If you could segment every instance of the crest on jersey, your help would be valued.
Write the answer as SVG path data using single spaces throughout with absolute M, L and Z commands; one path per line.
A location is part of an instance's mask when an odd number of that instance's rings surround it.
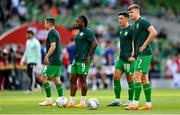
M 122 32 L 121 30 L 120 35 Z
M 126 37 L 128 33 L 128 32 L 126 30 L 125 35 Z
M 85 34 L 82 32 L 81 31 L 80 36 L 83 36 Z

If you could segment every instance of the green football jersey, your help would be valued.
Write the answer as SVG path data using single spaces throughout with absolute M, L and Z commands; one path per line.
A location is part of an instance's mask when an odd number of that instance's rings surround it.
M 120 36 L 119 34 L 120 40 L 120 56 L 119 56 L 121 60 L 126 61 L 124 62 L 128 62 L 128 58 L 131 56 L 132 50 L 132 31 L 131 26 L 126 27 L 128 28 L 124 28 L 120 29 Z
M 151 25 L 149 21 L 146 19 L 142 17 L 140 17 L 135 23 L 132 28 L 133 28 L 133 35 L 135 47 L 135 56 L 141 56 L 152 55 L 152 50 L 150 44 L 146 47 L 142 53 L 139 52 L 139 49 L 144 43 L 147 39 L 149 35 L 149 33 L 148 29 Z
M 75 48 L 74 57 L 76 61 L 85 61 L 89 53 L 93 42 L 96 38 L 92 31 L 88 28 L 83 28 L 83 29 L 79 31 L 75 38 Z
M 49 49 L 52 42 L 55 42 L 56 43 L 56 47 L 52 55 L 49 57 L 50 65 L 61 65 L 60 56 L 60 36 L 58 32 L 54 29 L 50 30 L 47 36 L 46 45 L 47 53 Z

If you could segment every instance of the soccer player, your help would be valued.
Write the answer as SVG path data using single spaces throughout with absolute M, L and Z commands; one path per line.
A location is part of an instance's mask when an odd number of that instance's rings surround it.
M 134 95 L 135 95 L 133 103 L 124 109 L 131 110 L 138 110 L 136 109 L 143 110 L 150 110 L 152 109 L 151 96 L 151 86 L 148 78 L 149 68 L 152 56 L 152 50 L 150 44 L 153 40 L 157 34 L 156 30 L 155 29 L 150 23 L 148 20 L 143 17 L 140 16 L 140 9 L 139 5 L 135 4 L 134 4 L 128 7 L 128 9 L 129 15 L 132 20 L 135 21 L 135 22 L 132 28 L 135 47 L 135 56 L 137 59 L 135 67 L 134 78 L 135 86 L 135 90 Z M 139 100 L 142 88 L 142 84 L 143 84 L 144 94 L 145 92 L 146 103 L 145 105 L 139 108 L 138 107 Z
M 134 50 L 133 44 L 133 40 L 131 27 L 128 23 L 128 19 L 129 17 L 128 12 L 124 11 L 123 11 L 119 13 L 119 23 L 121 27 L 120 32 L 120 55 L 117 61 L 115 66 L 114 79 L 114 86 L 115 100 L 110 104 L 107 106 L 117 106 L 121 105 L 120 97 L 121 91 L 121 86 L 120 79 L 124 72 L 126 75 L 126 77 L 128 82 L 129 88 L 128 92 L 129 98 L 127 103 L 123 104 L 123 106 L 129 106 L 133 99 L 134 87 L 133 77 L 135 62 L 135 58 L 133 57 L 134 53 L 133 48 Z
M 86 16 L 84 15 L 80 15 L 77 19 L 74 26 L 75 26 L 75 28 L 79 29 L 79 31 L 75 38 L 75 46 L 74 59 L 71 68 L 71 79 L 70 96 L 70 100 L 66 107 L 74 107 L 81 108 L 86 106 L 85 103 L 86 96 L 87 92 L 87 87 L 86 78 L 89 71 L 91 61 L 93 57 L 94 52 L 98 44 L 95 36 L 91 30 L 87 27 L 88 25 L 88 20 Z M 77 80 L 79 77 L 81 84 L 81 100 L 80 104 L 75 105 L 75 96 L 77 88 Z
M 44 106 L 52 105 L 53 103 L 51 96 L 51 87 L 48 80 L 52 80 L 55 83 L 58 95 L 58 97 L 64 96 L 63 95 L 63 89 L 61 85 L 60 77 L 61 73 L 61 68 L 60 51 L 60 36 L 58 32 L 56 31 L 54 26 L 55 24 L 55 19 L 53 17 L 49 17 L 45 19 L 45 28 L 49 31 L 47 36 L 46 45 L 47 52 L 44 60 L 45 66 L 43 70 L 43 77 L 42 75 L 43 86 L 47 96 L 46 100 L 40 103 L 39 104 L 39 105 Z

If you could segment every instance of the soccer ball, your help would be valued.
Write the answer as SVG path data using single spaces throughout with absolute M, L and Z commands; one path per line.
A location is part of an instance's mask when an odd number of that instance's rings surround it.
M 87 106 L 89 110 L 97 110 L 99 106 L 100 103 L 99 102 L 96 98 L 90 98 L 87 102 Z
M 59 107 L 65 107 L 68 102 L 67 98 L 65 97 L 58 97 L 56 100 L 56 105 Z

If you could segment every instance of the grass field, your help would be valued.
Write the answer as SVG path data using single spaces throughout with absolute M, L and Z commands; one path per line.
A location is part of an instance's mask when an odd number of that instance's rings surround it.
M 89 110 L 86 108 L 81 109 L 77 108 L 59 108 L 55 106 L 50 107 L 50 106 L 46 107 L 38 106 L 38 102 L 42 101 L 44 98 L 44 94 L 39 92 L 38 91 L 31 94 L 26 94 L 22 91 L 0 91 L 0 114 L 61 114 L 112 114 L 173 114 L 180 114 L 180 90 L 171 89 L 169 90 L 153 90 L 153 110 L 149 111 L 127 111 L 123 109 L 124 108 L 119 106 L 117 107 L 107 107 L 106 105 L 110 103 L 114 97 L 113 91 L 112 90 L 108 90 L 88 91 L 88 95 L 87 98 L 91 98 L 92 97 L 97 98 L 100 102 L 100 106 L 98 110 Z M 122 101 L 125 102 L 127 98 L 127 92 L 123 91 L 121 96 Z M 144 104 L 144 94 L 141 94 L 141 96 L 140 105 Z M 78 91 L 76 99 L 78 103 L 80 99 L 80 94 Z M 69 91 L 65 91 L 65 96 L 69 98 Z M 55 100 L 56 98 L 56 94 L 53 90 L 53 99 Z

